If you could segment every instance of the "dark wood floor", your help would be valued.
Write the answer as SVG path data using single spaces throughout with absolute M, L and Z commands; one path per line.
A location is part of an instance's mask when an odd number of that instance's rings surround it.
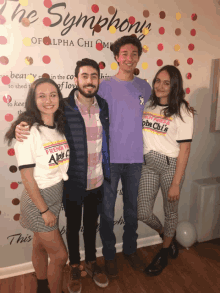
M 82 292 L 91 293 L 99 292 L 126 293 L 174 293 L 203 293 L 220 293 L 220 239 L 216 239 L 211 241 L 196 244 L 188 250 L 184 248 L 180 247 L 180 252 L 179 257 L 175 260 L 169 259 L 169 263 L 161 275 L 154 277 L 150 277 L 141 272 L 136 271 L 132 269 L 122 253 L 117 254 L 117 260 L 119 271 L 119 278 L 111 279 L 108 287 L 104 289 L 97 287 L 91 278 L 87 276 L 82 279 Z M 0 280 L 0 293 L 36 293 L 36 277 L 34 273 L 24 275 L 6 279 Z M 162 244 L 138 249 L 139 255 L 148 265 L 153 257 L 161 247 Z M 64 281 L 63 288 L 65 293 L 68 292 L 67 287 L 69 267 L 67 265 L 64 271 Z M 100 266 L 104 267 L 104 259 L 102 257 L 97 260 Z

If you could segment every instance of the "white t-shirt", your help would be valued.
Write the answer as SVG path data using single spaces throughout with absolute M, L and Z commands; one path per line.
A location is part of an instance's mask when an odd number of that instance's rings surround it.
M 193 114 L 188 112 L 185 106 L 186 105 L 182 105 L 180 110 L 183 120 L 183 122 L 179 116 L 175 115 L 168 117 L 164 117 L 163 112 L 160 111 L 167 107 L 158 105 L 154 108 L 149 108 L 149 102 L 146 102 L 144 110 L 142 120 L 143 139 L 144 145 L 144 154 L 146 154 L 151 150 L 153 150 L 170 157 L 178 157 L 180 148 L 180 142 L 191 142 L 193 133 Z
M 20 170 L 24 168 L 29 168 L 34 167 L 34 177 L 37 183 L 39 188 L 42 189 L 52 186 L 62 180 L 68 180 L 67 172 L 69 165 L 69 147 L 67 142 L 65 136 L 61 134 L 57 131 L 55 127 L 39 126 L 40 132 L 38 130 L 35 123 L 31 128 L 30 133 L 27 137 L 23 142 L 16 141 L 14 148 L 18 164 Z

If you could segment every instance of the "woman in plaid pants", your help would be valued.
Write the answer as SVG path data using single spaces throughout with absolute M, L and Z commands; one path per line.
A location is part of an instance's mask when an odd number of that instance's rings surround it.
M 180 71 L 174 66 L 167 65 L 160 69 L 157 73 L 153 81 L 153 85 L 152 94 L 144 109 L 142 122 L 143 130 L 144 152 L 144 160 L 139 187 L 138 202 L 138 219 L 146 224 L 158 232 L 163 240 L 163 247 L 155 257 L 151 263 L 144 271 L 149 275 L 159 275 L 167 265 L 168 252 L 172 258 L 178 257 L 178 249 L 175 239 L 175 233 L 178 221 L 178 203 L 186 166 L 188 161 L 193 131 L 193 121 L 194 109 L 189 107 L 188 102 L 184 100 L 185 94 L 183 88 L 183 83 Z M 160 221 L 153 212 L 154 205 L 160 186 L 162 191 L 165 217 L 164 228 Z

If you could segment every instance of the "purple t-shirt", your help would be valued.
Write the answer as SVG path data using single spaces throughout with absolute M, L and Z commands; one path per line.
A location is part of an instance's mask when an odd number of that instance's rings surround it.
M 142 125 L 142 114 L 144 107 L 150 96 L 151 92 L 151 87 L 146 81 L 136 77 L 130 81 L 123 81 L 114 76 L 102 81 L 99 87 L 98 95 L 99 95 L 107 101 L 109 106 L 110 128 L 110 163 L 143 163 L 143 148 Z

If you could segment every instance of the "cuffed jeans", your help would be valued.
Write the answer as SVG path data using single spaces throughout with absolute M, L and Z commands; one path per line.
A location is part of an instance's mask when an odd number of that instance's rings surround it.
M 124 207 L 123 211 L 124 221 L 125 221 L 123 237 L 123 252 L 128 255 L 129 255 L 135 252 L 137 248 L 137 238 L 138 236 L 136 232 L 138 227 L 137 214 L 137 205 L 138 189 L 141 173 L 142 163 L 122 164 L 112 163 L 110 164 L 111 172 L 111 185 L 105 180 L 104 187 L 104 194 L 102 204 L 102 210 L 100 216 L 100 236 L 102 240 L 103 248 L 103 255 L 106 260 L 110 260 L 114 259 L 116 252 L 115 243 L 116 245 L 116 239 L 115 235 L 113 231 L 114 227 L 114 217 L 115 203 L 116 201 L 118 184 L 121 177 L 122 186 Z

